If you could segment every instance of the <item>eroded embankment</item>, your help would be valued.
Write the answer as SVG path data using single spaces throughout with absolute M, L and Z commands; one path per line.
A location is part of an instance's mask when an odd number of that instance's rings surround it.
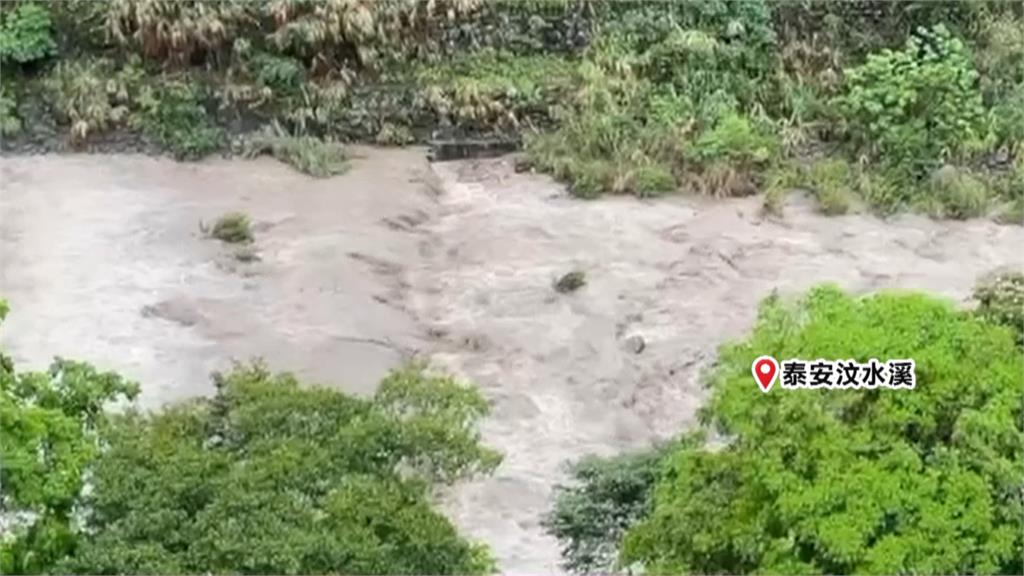
M 389 367 L 414 354 L 426 355 L 479 384 L 495 404 L 485 428 L 486 440 L 506 454 L 495 476 L 457 487 L 447 503 L 453 517 L 468 533 L 490 544 L 508 573 L 551 572 L 557 568 L 557 547 L 539 528 L 554 484 L 563 479 L 563 463 L 588 452 L 609 454 L 668 436 L 691 422 L 702 397 L 698 377 L 720 343 L 748 331 L 760 300 L 774 289 L 790 293 L 827 280 L 857 292 L 888 288 L 928 289 L 962 302 L 977 278 L 995 267 L 1023 264 L 1024 229 L 979 221 L 943 223 L 908 215 L 886 222 L 867 216 L 821 217 L 798 201 L 780 222 L 762 220 L 758 198 L 719 202 L 680 198 L 643 202 L 627 197 L 581 203 L 545 177 L 515 174 L 508 159 L 435 164 L 432 177 L 421 150 L 364 150 L 347 176 L 314 181 L 270 160 L 180 164 L 138 156 L 68 156 L 0 158 L 0 292 L 13 306 L 2 340 L 18 361 L 41 367 L 52 354 L 85 359 L 143 381 L 143 402 L 150 406 L 210 391 L 207 372 L 225 367 L 230 359 L 262 355 L 273 366 L 351 390 L 364 391 Z M 257 223 L 258 263 L 238 263 L 228 248 L 202 237 L 198 224 L 231 209 L 247 211 Z M 586 271 L 587 285 L 573 294 L 558 294 L 551 282 L 573 268 Z

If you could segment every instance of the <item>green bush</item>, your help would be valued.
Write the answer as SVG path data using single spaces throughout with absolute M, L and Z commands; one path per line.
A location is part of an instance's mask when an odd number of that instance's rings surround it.
M 813 163 L 808 169 L 808 178 L 819 204 L 820 210 L 827 215 L 836 215 L 843 214 L 849 211 L 854 193 L 850 186 L 853 179 L 853 172 L 849 164 L 841 160 L 824 160 Z
M 415 138 L 408 127 L 401 125 L 397 125 L 389 122 L 385 122 L 377 133 L 374 138 L 375 143 L 382 146 L 404 146 L 414 142 Z
M 78 498 L 86 482 L 85 468 L 101 452 L 101 433 L 107 421 L 104 406 L 111 402 L 129 400 L 137 397 L 139 386 L 115 374 L 99 372 L 88 364 L 57 358 L 45 372 L 17 372 L 11 358 L 0 351 L 0 457 L 3 461 L 0 476 L 3 486 L 3 507 L 8 519 L 0 545 L 0 571 L 6 574 L 28 574 L 46 571 L 74 548 L 75 536 L 73 529 Z M 8 312 L 6 302 L 0 299 L 0 324 Z M 35 520 L 27 525 L 18 517 L 33 515 Z
M 1011 201 L 1004 205 L 1000 211 L 995 215 L 994 220 L 1000 224 L 1009 225 L 1017 225 L 1024 226 L 1024 196 Z
M 1024 344 L 1024 272 L 1014 271 L 995 274 L 979 283 L 972 296 L 979 303 L 975 313 L 985 320 L 1008 327 L 1015 332 L 1019 346 Z
M 997 101 L 1006 94 L 1018 90 L 1024 82 L 1024 30 L 1024 14 L 1019 14 L 1015 17 L 1009 14 L 1000 14 L 987 19 L 980 34 L 981 38 L 975 56 L 981 76 L 980 81 L 983 93 L 992 101 Z
M 997 146 L 1005 146 L 1009 153 L 1024 157 L 1024 80 L 1021 83 L 1006 93 L 991 109 L 990 117 Z
M 692 174 L 688 174 L 691 188 L 702 194 L 716 196 L 745 196 L 756 192 L 760 178 L 758 173 L 775 155 L 778 148 L 777 138 L 768 127 L 736 113 L 727 113 L 712 128 L 699 135 L 695 141 L 684 143 L 682 153 Z
M 627 41 L 631 52 L 642 53 L 665 40 L 681 29 L 699 31 L 714 38 L 740 54 L 739 63 L 752 70 L 770 63 L 776 36 L 772 24 L 772 6 L 763 0 L 693 0 L 656 3 L 626 0 L 618 2 L 601 3 L 596 7 L 598 24 L 605 35 L 619 37 Z
M 122 121 L 129 112 L 130 96 L 127 86 L 111 79 L 114 75 L 114 67 L 111 61 L 104 59 L 85 59 L 58 62 L 43 82 L 47 95 L 60 118 L 70 125 L 70 135 L 73 142 L 81 143 L 91 134 L 104 131 Z
M 687 151 L 687 156 L 701 163 L 710 163 L 718 161 L 725 161 L 741 169 L 747 169 L 761 166 L 773 157 L 778 147 L 777 140 L 768 128 L 744 116 L 735 113 L 731 113 L 724 116 L 712 129 L 702 133 Z
M 985 183 L 967 172 L 950 166 L 945 166 L 934 172 L 929 181 L 922 202 L 926 210 L 935 216 L 957 219 L 964 219 L 984 215 L 990 206 L 991 191 Z
M 558 128 L 550 132 L 529 134 L 526 140 L 526 151 L 530 162 L 539 169 L 550 172 L 558 178 L 568 180 L 573 194 L 586 198 L 592 198 L 604 193 L 635 193 L 630 178 L 623 177 L 644 160 L 649 160 L 640 139 L 642 128 L 636 120 L 637 108 L 642 104 L 643 86 L 627 71 L 619 72 L 607 70 L 596 63 L 587 61 L 583 63 L 577 72 L 576 82 L 578 87 L 565 106 L 557 111 Z
M 564 569 L 578 574 L 611 573 L 616 566 L 619 544 L 626 530 L 649 514 L 651 494 L 665 450 L 651 450 L 606 458 L 588 456 L 573 464 L 571 470 L 572 484 L 555 486 L 554 509 L 544 518 L 545 530 L 560 541 Z
M 917 204 L 922 205 L 920 198 L 923 187 L 917 178 L 910 176 L 903 170 L 898 167 L 881 167 L 877 169 L 861 170 L 857 176 L 857 190 L 861 195 L 874 210 L 878 214 L 889 215 Z
M 712 400 L 701 412 L 702 432 L 687 437 L 663 462 L 650 515 L 627 531 L 619 564 L 642 563 L 647 573 L 952 573 L 1007 574 L 1024 572 L 1021 487 L 1024 483 L 1024 404 L 1024 359 L 1009 330 L 978 319 L 947 302 L 916 294 L 888 293 L 855 299 L 830 286 L 812 290 L 804 301 L 792 306 L 774 297 L 763 303 L 753 336 L 742 342 L 724 347 L 708 380 Z M 807 390 L 762 392 L 751 377 L 751 362 L 762 354 L 781 359 L 914 359 L 917 384 L 913 390 Z M 711 450 L 701 436 L 713 432 L 721 435 L 725 445 Z
M 201 101 L 203 95 L 201 90 L 196 84 L 185 81 L 165 81 L 155 88 L 144 90 L 139 99 L 140 110 L 137 120 L 145 132 L 156 140 L 178 160 L 197 160 L 220 148 L 222 138 L 220 129 L 214 124 Z
M 0 136 L 9 136 L 17 134 L 21 129 L 21 122 L 17 115 L 17 103 L 13 95 L 8 95 L 4 89 L 0 86 Z
M 419 68 L 414 75 L 420 99 L 435 117 L 444 119 L 455 128 L 474 133 L 515 130 L 521 127 L 546 125 L 550 123 L 549 114 L 550 103 L 558 101 L 568 95 L 573 69 L 571 62 L 561 56 L 524 56 L 510 57 L 488 51 L 483 51 L 440 64 Z
M 846 72 L 846 92 L 837 102 L 846 120 L 848 136 L 858 148 L 893 166 L 898 166 L 920 175 L 946 160 L 958 158 L 984 136 L 984 110 L 976 72 L 966 47 L 943 26 L 939 25 L 930 30 L 922 29 L 908 39 L 902 51 L 887 50 L 869 56 L 867 62 Z
M 22 2 L 10 10 L 0 10 L 0 62 L 14 62 L 23 64 L 43 59 L 55 53 L 56 44 L 53 38 L 52 23 L 49 9 L 43 5 L 32 2 Z
M 217 395 L 149 415 L 131 413 L 114 418 L 104 438 L 109 445 L 92 467 L 91 490 L 81 502 L 91 512 L 75 553 L 54 568 L 61 572 L 83 574 L 137 573 L 482 574 L 494 569 L 486 548 L 464 540 L 449 521 L 434 509 L 430 497 L 432 487 L 495 468 L 501 457 L 481 445 L 474 425 L 488 412 L 487 404 L 476 391 L 448 377 L 429 375 L 417 367 L 395 371 L 383 380 L 372 399 L 357 398 L 332 389 L 301 386 L 290 374 L 273 375 L 259 365 L 238 367 L 223 377 L 215 375 Z
M 652 163 L 636 167 L 632 175 L 633 187 L 637 196 L 642 198 L 654 196 L 673 191 L 678 187 L 677 181 L 670 168 L 664 165 Z
M 800 188 L 808 191 L 816 198 L 820 212 L 827 215 L 841 215 L 850 210 L 855 192 L 856 180 L 854 170 L 848 162 L 840 159 L 818 159 L 806 165 L 787 166 L 785 170 L 773 178 L 773 187 L 785 189 Z
M 247 243 L 253 241 L 254 235 L 252 231 L 250 219 L 246 214 L 239 212 L 232 212 L 223 215 L 217 219 L 209 233 L 211 237 L 228 243 Z
M 482 444 L 477 426 L 490 407 L 475 388 L 416 364 L 390 372 L 370 398 L 350 396 L 335 389 L 303 385 L 289 374 L 270 374 L 261 364 L 239 365 L 226 375 L 214 374 L 215 395 L 143 414 L 132 407 L 107 413 L 108 403 L 135 399 L 140 387 L 112 373 L 100 373 L 87 364 L 57 359 L 46 373 L 16 372 L 11 358 L 0 353 L 0 475 L 4 488 L 4 512 L 8 517 L 0 544 L 0 568 L 4 573 L 149 574 L 169 573 L 326 574 L 481 574 L 494 572 L 494 562 L 485 546 L 466 541 L 433 505 L 436 488 L 495 469 L 502 457 Z M 0 299 L 0 322 L 8 310 Z
M 245 156 L 254 157 L 264 154 L 269 154 L 302 172 L 315 177 L 323 178 L 344 173 L 348 168 L 348 154 L 342 144 L 309 136 L 291 136 L 278 126 L 273 126 L 247 138 L 243 144 Z

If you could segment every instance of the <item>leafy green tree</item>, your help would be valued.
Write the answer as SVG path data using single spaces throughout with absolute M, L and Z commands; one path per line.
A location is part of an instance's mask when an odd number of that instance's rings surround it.
M 575 573 L 584 574 L 610 571 L 614 569 L 622 536 L 628 528 L 649 514 L 651 492 L 657 477 L 657 471 L 666 450 L 656 449 L 605 458 L 588 456 L 573 464 L 571 471 L 572 483 L 557 486 L 554 508 L 544 521 L 546 530 L 562 543 L 563 568 Z
M 102 373 L 87 364 L 57 358 L 46 372 L 17 373 L 10 357 L 0 352 L 0 514 L 13 523 L 13 529 L 0 540 L 0 573 L 27 573 L 38 572 L 68 552 L 74 546 L 75 536 L 71 524 L 76 502 L 84 483 L 84 470 L 99 451 L 99 433 L 105 421 L 104 405 L 111 401 L 132 398 L 138 393 L 138 386 L 112 373 Z M 8 306 L 0 299 L 0 323 L 6 315 Z
M 965 44 L 941 24 L 929 29 L 921 28 L 907 40 L 901 51 L 886 50 L 870 55 L 865 63 L 846 72 L 847 92 L 837 102 L 843 113 L 850 136 L 856 145 L 890 164 L 913 168 L 917 176 L 946 160 L 956 158 L 984 137 L 984 109 L 978 75 Z
M 855 299 L 832 287 L 820 287 L 797 306 L 772 298 L 763 304 L 755 332 L 748 341 L 724 347 L 708 382 L 714 394 L 702 415 L 703 430 L 685 438 L 664 463 L 650 516 L 632 528 L 624 539 L 621 563 L 641 562 L 652 573 L 928 573 L 1024 574 L 1024 429 L 1024 361 L 1011 330 L 955 309 L 952 304 L 922 295 L 891 293 Z M 918 382 L 914 390 L 808 390 L 762 393 L 751 377 L 750 363 L 763 353 L 779 358 L 832 359 L 913 358 Z M 720 450 L 708 450 L 703 437 L 713 430 L 728 439 Z
M 56 44 L 53 38 L 51 18 L 49 8 L 43 5 L 32 2 L 22 2 L 11 9 L 0 11 L 0 61 L 18 63 L 22 64 L 42 59 L 53 54 L 56 50 Z
M 335 390 L 303 387 L 290 375 L 272 375 L 259 365 L 237 367 L 228 376 L 215 376 L 217 395 L 149 415 L 130 412 L 112 419 L 105 449 L 92 469 L 91 490 L 83 499 L 86 534 L 73 555 L 58 565 L 58 571 L 88 574 L 134 573 L 357 574 L 473 574 L 491 571 L 494 565 L 485 548 L 460 538 L 453 525 L 433 508 L 430 497 L 433 486 L 494 468 L 501 458 L 480 445 L 475 423 L 489 410 L 480 394 L 448 377 L 427 375 L 419 365 L 394 372 L 384 379 L 373 399 L 356 398 Z

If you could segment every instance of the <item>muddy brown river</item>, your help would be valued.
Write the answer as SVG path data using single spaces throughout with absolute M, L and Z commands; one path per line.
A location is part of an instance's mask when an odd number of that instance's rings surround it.
M 941 222 L 908 215 L 885 221 L 866 215 L 819 217 L 808 202 L 794 195 L 780 220 L 762 218 L 759 198 L 723 201 L 678 197 L 648 201 L 619 197 L 587 202 L 569 198 L 562 187 L 543 176 L 515 173 L 508 159 L 427 164 L 423 150 L 360 150 L 349 174 L 326 180 L 312 180 L 273 160 L 212 160 L 190 165 L 141 156 L 47 156 L 0 158 L 0 294 L 13 308 L 0 339 L 22 367 L 44 367 L 53 354 L 80 359 L 124 373 L 143 384 L 140 402 L 149 407 L 210 392 L 209 372 L 258 356 L 272 367 L 357 393 L 367 393 L 386 370 L 413 356 L 429 359 L 479 385 L 495 407 L 483 427 L 486 441 L 506 454 L 504 464 L 490 477 L 462 484 L 445 497 L 448 514 L 472 537 L 490 544 L 506 573 L 557 572 L 558 548 L 539 526 L 554 484 L 564 479 L 564 463 L 587 453 L 609 454 L 644 445 L 691 425 L 703 397 L 698 374 L 712 361 L 717 346 L 750 330 L 758 302 L 774 290 L 793 294 L 825 280 L 859 293 L 891 288 L 931 290 L 963 304 L 977 278 L 997 267 L 1024 265 L 1024 228 L 983 221 Z M 233 209 L 247 212 L 256 223 L 256 262 L 239 262 L 230 248 L 204 237 L 199 225 Z M 554 279 L 575 268 L 586 272 L 587 284 L 575 293 L 561 295 L 551 288 Z

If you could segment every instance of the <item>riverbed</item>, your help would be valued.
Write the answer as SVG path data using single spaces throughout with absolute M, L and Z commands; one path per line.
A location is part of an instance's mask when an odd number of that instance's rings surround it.
M 699 377 L 722 342 L 741 337 L 751 328 L 759 301 L 774 291 L 793 295 L 826 280 L 859 294 L 886 289 L 928 289 L 966 307 L 975 280 L 996 268 L 1024 265 L 1024 228 L 986 221 L 938 222 L 911 214 L 883 220 L 867 213 L 825 218 L 799 193 L 791 197 L 781 217 L 765 217 L 758 197 L 728 200 L 689 198 L 576 200 L 546 176 L 516 173 L 509 158 L 428 164 L 423 149 L 357 149 L 349 173 L 321 181 L 304 176 L 271 159 L 243 160 L 212 159 L 190 165 L 139 155 L 65 155 L 0 158 L 0 295 L 12 305 L 0 339 L 19 366 L 41 368 L 55 355 L 85 360 L 140 381 L 146 408 L 212 392 L 208 373 L 230 367 L 231 361 L 262 357 L 270 367 L 364 395 L 388 369 L 414 358 L 426 359 L 479 385 L 494 407 L 483 427 L 485 441 L 506 455 L 495 475 L 460 485 L 444 500 L 446 510 L 465 533 L 490 545 L 508 573 L 545 573 L 558 571 L 558 547 L 539 526 L 555 484 L 565 480 L 565 463 L 588 453 L 608 454 L 645 446 L 691 425 L 704 396 Z M 203 229 L 225 211 L 249 213 L 257 235 L 252 254 L 242 259 L 232 247 L 207 238 Z M 583 272 L 587 283 L 573 293 L 559 293 L 552 284 L 570 270 Z

